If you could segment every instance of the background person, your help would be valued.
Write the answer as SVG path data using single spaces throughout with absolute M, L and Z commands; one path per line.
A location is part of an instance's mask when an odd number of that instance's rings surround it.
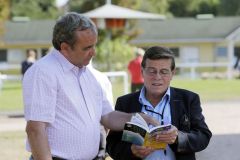
M 24 75 L 23 80 L 24 115 L 27 122 L 26 130 L 27 134 L 27 150 L 32 153 L 32 159 L 38 160 L 75 159 L 94 159 L 97 155 L 99 150 L 100 134 L 100 124 L 107 128 L 114 130 L 122 130 L 125 123 L 131 119 L 133 115 L 117 111 L 113 111 L 111 103 L 107 98 L 102 87 L 97 80 L 97 78 L 87 66 L 95 54 L 95 48 L 97 41 L 97 28 L 90 19 L 78 13 L 70 12 L 61 17 L 56 23 L 53 30 L 53 37 L 52 42 L 55 49 L 33 64 Z M 153 119 L 146 115 L 142 116 L 150 123 L 158 124 Z
M 24 74 L 31 65 L 32 67 L 32 65 L 36 60 L 36 51 L 33 49 L 28 49 L 27 52 L 27 56 L 26 60 L 24 60 L 21 64 L 21 72 L 23 76 Z
M 141 64 L 142 68 L 142 73 L 144 80 L 144 86 L 141 91 L 125 95 L 117 99 L 115 110 L 121 111 L 129 113 L 136 112 L 143 112 L 157 119 L 162 124 L 172 124 L 172 129 L 166 132 L 159 134 L 155 137 L 158 141 L 168 143 L 166 150 L 155 150 L 151 151 L 148 147 L 140 146 L 121 141 L 122 131 L 120 132 L 110 131 L 107 137 L 107 151 L 114 160 L 135 160 L 139 159 L 152 160 L 157 160 L 161 159 L 168 160 L 195 160 L 195 153 L 206 148 L 209 143 L 211 136 L 212 135 L 205 122 L 199 97 L 196 93 L 186 90 L 178 88 L 170 87 L 170 83 L 175 73 L 175 61 L 172 53 L 169 49 L 157 46 L 155 46 L 150 48 L 146 51 Z
M 130 74 L 131 78 L 131 92 L 135 92 L 140 90 L 142 88 L 144 80 L 143 79 L 141 72 L 141 67 L 142 57 L 144 53 L 144 50 L 140 48 L 136 48 L 135 52 L 135 56 L 136 56 L 134 59 L 129 62 L 128 66 L 128 70 Z
M 240 55 L 237 55 L 236 57 L 236 61 L 234 65 L 234 69 L 236 70 L 237 74 L 237 78 L 239 78 L 240 80 Z

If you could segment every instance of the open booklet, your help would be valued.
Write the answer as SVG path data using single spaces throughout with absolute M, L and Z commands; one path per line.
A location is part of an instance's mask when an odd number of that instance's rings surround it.
M 122 136 L 122 141 L 124 141 L 129 142 L 134 144 L 139 145 L 149 146 L 155 149 L 165 149 L 167 145 L 166 143 L 158 142 L 155 139 L 155 135 L 159 133 L 160 132 L 168 130 L 171 128 L 171 124 L 157 126 L 150 129 L 149 129 L 148 125 L 145 120 L 144 120 L 140 114 L 135 114 L 132 118 L 130 122 L 128 122 L 125 124 Z

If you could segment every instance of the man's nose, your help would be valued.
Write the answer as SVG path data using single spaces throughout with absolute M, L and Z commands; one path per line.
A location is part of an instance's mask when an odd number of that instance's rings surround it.
M 155 76 L 155 78 L 160 79 L 162 79 L 163 74 L 162 76 L 161 72 L 157 72 Z

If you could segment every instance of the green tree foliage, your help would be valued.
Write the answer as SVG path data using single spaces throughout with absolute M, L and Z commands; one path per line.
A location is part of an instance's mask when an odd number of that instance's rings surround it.
M 155 13 L 167 15 L 169 14 L 168 10 L 169 8 L 169 4 L 168 0 L 147 0 L 149 1 L 142 0 L 141 5 L 141 7 L 139 8 L 135 8 L 137 9 L 141 9 L 139 10 L 153 13 Z
M 12 17 L 17 16 L 22 16 L 29 17 L 32 19 L 53 19 L 57 18 L 59 14 L 58 11 L 58 10 L 55 5 L 55 0 L 11 0 L 11 15 Z
M 206 14 L 210 13 L 214 15 L 217 15 L 219 11 L 218 12 L 219 0 L 204 0 L 206 1 L 202 1 L 199 5 L 198 12 L 197 14 Z
M 217 9 L 219 4 L 219 0 L 182 0 L 169 0 L 169 10 L 174 16 L 179 17 L 193 17 L 197 15 L 198 14 L 207 14 L 211 13 L 216 15 L 218 13 Z
M 116 30 L 112 30 L 112 32 L 104 30 L 99 30 L 99 40 L 96 49 L 96 56 L 94 59 L 94 64 L 96 64 L 98 69 L 102 71 L 113 71 L 122 70 L 126 69 L 127 64 L 130 58 L 131 60 L 133 53 L 133 51 L 134 47 L 129 44 L 128 41 L 128 36 L 124 35 L 115 37 L 111 35 L 113 33 L 118 31 Z
M 115 28 L 111 29 L 106 29 L 104 30 L 100 29 L 99 32 L 99 38 L 96 50 L 97 53 L 94 62 L 98 64 L 98 68 L 101 68 L 102 71 L 110 71 L 122 70 L 126 69 L 127 64 L 132 57 L 133 53 L 134 46 L 132 46 L 127 42 L 135 35 L 133 34 L 137 31 L 136 30 L 128 31 L 122 28 Z M 107 65 L 102 65 L 102 64 L 106 64 Z
M 206 14 L 211 13 L 215 15 L 216 16 L 233 16 L 240 15 L 240 1 L 238 0 L 169 0 L 169 10 L 174 16 L 179 17 L 193 17 L 197 15 L 198 14 Z
M 2 41 L 2 36 L 4 32 L 5 29 L 4 24 L 5 20 L 7 20 L 9 16 L 9 0 L 0 0 L 0 46 L 2 42 L 1 39 Z
M 9 0 L 0 0 L 0 20 L 3 21 L 1 20 L 6 20 L 8 18 L 9 14 Z
M 101 6 L 105 4 L 105 0 L 96 0 L 98 1 L 94 0 L 70 0 L 69 3 L 69 10 L 72 11 L 80 13 L 84 13 L 91 10 Z
M 219 9 L 219 14 L 222 15 L 229 16 L 233 16 L 240 15 L 240 1 L 238 0 L 220 0 L 221 4 L 220 2 Z

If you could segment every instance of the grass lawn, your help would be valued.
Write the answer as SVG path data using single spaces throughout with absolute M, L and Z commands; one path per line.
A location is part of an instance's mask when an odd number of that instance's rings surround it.
M 23 105 L 22 94 L 21 82 L 4 82 L 2 90 L 0 90 L 0 112 L 3 111 L 18 111 L 23 109 Z
M 176 87 L 188 89 L 193 91 L 199 94 L 203 102 L 212 101 L 221 101 L 236 100 L 240 100 L 240 80 L 189 80 L 173 79 L 172 83 L 171 85 Z M 15 131 L 1 132 L 0 130 L 0 146 L 2 146 L 0 151 L 1 159 L 6 160 L 27 160 L 27 157 L 29 157 L 29 153 L 25 151 L 25 138 L 26 136 L 24 131 Z M 23 111 L 22 93 L 21 82 L 5 82 L 2 90 L 0 93 L 0 112 L 11 111 Z M 123 85 L 121 80 L 115 80 L 111 82 L 113 83 L 113 88 L 114 100 L 119 96 L 123 95 Z
M 172 84 L 172 86 L 183 88 L 193 91 L 199 94 L 202 101 L 202 102 L 215 101 L 229 101 L 234 100 L 232 101 L 239 100 L 240 100 L 240 81 L 239 79 L 229 80 L 216 80 L 212 79 L 206 80 L 187 80 L 173 79 Z
M 177 79 L 173 79 L 172 83 L 171 85 L 175 87 L 183 88 L 191 90 L 199 94 L 201 98 L 202 102 L 213 101 L 219 101 L 236 100 L 240 100 L 240 81 L 239 79 L 231 80 L 217 80 L 213 79 L 209 80 L 195 80 Z M 5 111 L 22 111 L 23 109 L 22 91 L 21 84 L 20 82 L 5 82 L 3 86 L 2 91 L 0 91 L 0 112 Z M 114 79 L 112 82 L 113 86 L 113 92 L 114 98 L 116 101 L 116 98 L 124 94 L 122 81 L 118 79 Z

